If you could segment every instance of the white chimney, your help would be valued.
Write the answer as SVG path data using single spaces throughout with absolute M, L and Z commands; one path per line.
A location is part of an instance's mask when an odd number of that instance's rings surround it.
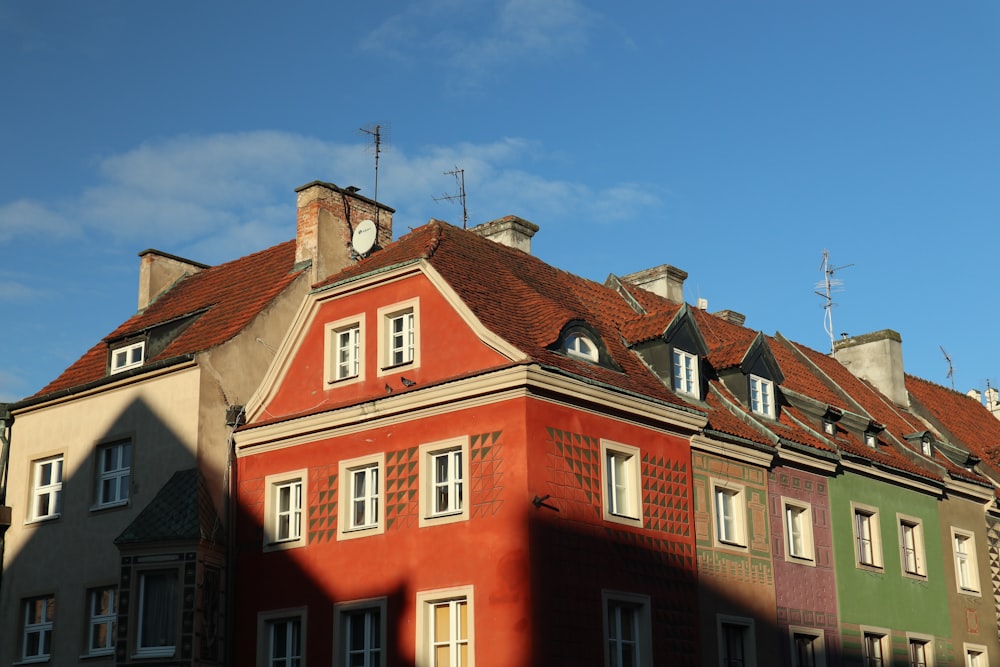
M 539 230 L 539 226 L 512 214 L 504 217 L 475 226 L 469 230 L 474 233 L 500 244 L 531 254 L 531 239 Z
M 905 386 L 905 381 L 902 352 L 901 337 L 897 332 L 887 329 L 881 331 L 840 340 L 834 342 L 834 357 L 856 376 L 868 381 L 897 405 L 903 407 L 909 407 L 908 395 Z
M 687 272 L 670 265 L 665 264 L 658 266 L 623 276 L 621 279 L 676 303 L 684 303 L 683 284 L 688 276 Z

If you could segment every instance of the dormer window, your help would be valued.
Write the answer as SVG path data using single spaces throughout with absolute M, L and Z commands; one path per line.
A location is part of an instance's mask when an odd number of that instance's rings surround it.
M 110 373 L 115 374 L 141 366 L 144 362 L 145 358 L 145 340 L 140 342 L 134 343 L 111 350 L 111 362 Z
M 876 449 L 878 442 L 878 435 L 884 430 L 885 426 L 875 421 L 871 421 L 866 429 L 864 433 L 864 441 L 866 446 L 872 449 Z
M 750 397 L 749 403 L 752 412 L 759 415 L 773 419 L 775 415 L 774 400 L 774 385 L 772 381 L 756 375 L 749 375 Z
M 579 332 L 575 332 L 566 337 L 565 348 L 565 352 L 569 355 L 577 358 L 596 363 L 599 358 L 598 349 L 595 343 L 585 334 Z
M 836 426 L 834 422 L 825 418 L 823 421 L 823 432 L 828 435 L 834 435 L 836 430 Z
M 676 392 L 700 398 L 699 386 L 698 357 L 687 352 L 674 348 L 673 353 L 673 387 Z
M 864 437 L 865 445 L 871 449 L 875 449 L 877 445 L 877 437 L 875 433 L 870 431 L 866 431 Z
M 929 457 L 932 456 L 933 451 L 932 448 L 931 438 L 925 434 L 921 439 L 920 443 L 921 449 L 922 454 Z

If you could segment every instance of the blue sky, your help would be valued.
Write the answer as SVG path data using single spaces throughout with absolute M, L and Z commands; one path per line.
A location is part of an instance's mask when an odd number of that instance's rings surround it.
M 380 122 L 389 128 L 380 164 L 379 199 L 396 209 L 396 236 L 434 217 L 461 224 L 461 207 L 433 198 L 457 192 L 451 169 L 464 168 L 471 225 L 513 213 L 541 225 L 533 253 L 555 265 L 598 281 L 667 262 L 689 272 L 685 297 L 747 314 L 746 325 L 827 351 L 822 299 L 814 293 L 825 248 L 846 288 L 835 296 L 834 330 L 855 335 L 891 327 L 902 335 L 906 371 L 948 386 L 946 348 L 959 391 L 1000 385 L 995 279 L 1000 201 L 1000 4 L 992 0 L 838 0 L 674 0 L 661 2 L 574 0 L 434 0 L 357 3 L 315 2 L 0 1 L 0 346 L 0 401 L 32 394 L 135 311 L 139 252 L 150 247 L 209 264 L 226 261 L 294 236 L 295 187 L 316 179 L 373 192 L 373 159 L 359 128 Z

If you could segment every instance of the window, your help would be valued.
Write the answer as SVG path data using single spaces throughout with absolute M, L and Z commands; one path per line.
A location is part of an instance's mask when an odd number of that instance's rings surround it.
M 930 436 L 924 435 L 921 439 L 921 453 L 928 457 L 932 456 L 933 451 Z
M 864 667 L 884 667 L 891 664 L 888 660 L 889 652 L 887 644 L 888 633 L 884 631 L 870 631 L 864 630 L 862 650 L 863 648 Z
M 634 447 L 601 439 L 601 472 L 604 492 L 603 515 L 605 520 L 642 527 L 642 506 L 641 489 L 640 450 Z
M 338 532 L 338 540 L 383 533 L 381 500 L 384 496 L 384 481 L 381 473 L 384 468 L 384 454 L 379 454 L 362 458 L 342 461 L 339 466 L 343 494 L 339 503 Z
M 339 667 L 382 667 L 385 663 L 385 653 L 383 649 L 386 639 L 386 627 L 385 622 L 386 600 L 381 599 L 335 605 L 336 651 L 335 665 Z
M 88 590 L 87 610 L 88 624 L 87 655 L 102 655 L 114 653 L 115 643 L 116 599 L 116 589 L 112 586 Z
M 794 626 L 790 626 L 789 630 L 791 645 L 793 667 L 825 667 L 826 661 L 823 631 L 818 629 Z
M 300 546 L 304 543 L 303 526 L 303 514 L 306 495 L 306 471 L 301 470 L 278 475 L 268 476 L 265 480 L 265 550 L 286 549 Z
M 467 497 L 467 481 L 469 477 L 469 462 L 468 439 L 464 437 L 452 440 L 420 446 L 420 476 L 421 480 L 420 511 L 420 525 L 467 520 L 469 515 L 469 503 Z
M 933 667 L 933 646 L 931 637 L 913 635 L 908 633 L 907 637 L 908 647 L 908 667 Z
M 589 337 L 582 333 L 576 332 L 569 335 L 566 340 L 565 347 L 566 353 L 571 356 L 593 362 L 597 362 L 599 359 L 598 349 L 594 342 Z
M 58 456 L 33 462 L 32 471 L 31 520 L 39 520 L 57 518 L 61 512 L 62 485 L 63 471 L 63 456 Z
M 407 301 L 378 309 L 380 375 L 387 372 L 395 372 L 396 368 L 404 365 L 419 366 L 419 300 L 413 299 Z
M 305 667 L 306 663 L 305 651 L 306 641 L 306 611 L 302 608 L 265 612 L 258 615 L 257 638 L 258 667 Z
M 899 528 L 902 571 L 908 575 L 923 577 L 927 575 L 925 562 L 923 528 L 920 520 L 913 517 L 897 515 Z
M 122 372 L 142 365 L 144 361 L 145 341 L 140 342 L 117 348 L 111 351 L 111 374 Z
M 988 667 L 989 663 L 987 650 L 987 646 L 968 644 L 964 644 L 965 658 L 966 667 Z
M 717 544 L 742 547 L 746 546 L 745 529 L 745 497 L 743 487 L 729 482 L 713 480 L 712 487 L 716 528 L 715 535 Z
M 652 664 L 651 647 L 651 629 L 649 600 L 648 596 L 606 591 L 601 594 L 604 604 L 604 622 L 606 642 L 605 667 L 638 667 Z
M 980 590 L 979 585 L 978 568 L 976 556 L 974 535 L 969 532 L 951 528 L 954 549 L 956 576 L 957 584 L 960 592 L 978 594 Z
M 836 429 L 836 424 L 832 421 L 824 418 L 823 423 L 823 432 L 828 435 L 835 435 Z
M 857 565 L 875 568 L 882 568 L 882 560 L 878 511 L 874 508 L 865 506 L 856 506 L 852 503 L 854 526 L 854 534 L 856 545 L 855 553 Z
M 97 453 L 97 476 L 96 483 L 97 507 L 117 506 L 126 503 L 129 497 L 130 475 L 131 441 L 125 440 L 98 447 Z
M 335 348 L 336 352 L 335 380 L 358 376 L 360 365 L 360 329 L 357 325 L 336 332 Z
M 678 392 L 699 398 L 700 396 L 698 365 L 698 357 L 685 351 L 673 349 L 673 388 Z
M 471 586 L 452 589 L 417 594 L 418 615 L 417 624 L 417 667 L 474 667 L 473 611 Z
M 176 569 L 142 571 L 139 575 L 139 599 L 136 649 L 135 654 L 140 657 L 160 657 L 173 656 L 176 648 L 177 631 L 179 608 L 179 575 Z
M 720 615 L 717 618 L 717 630 L 719 643 L 720 663 L 723 667 L 754 667 L 756 663 L 754 628 L 754 621 L 751 619 Z
M 786 560 L 801 561 L 813 561 L 814 557 L 813 545 L 812 514 L 810 505 L 796 500 L 783 498 L 784 522 L 786 537 Z
M 50 595 L 29 599 L 24 602 L 23 631 L 22 642 L 22 659 L 26 662 L 48 661 L 51 654 L 51 644 L 54 619 L 55 597 Z
M 363 346 L 365 329 L 364 324 L 365 319 L 363 314 L 326 324 L 326 384 L 354 382 L 364 378 L 364 363 Z
M 774 418 L 775 414 L 774 407 L 774 391 L 773 382 L 758 376 L 750 374 L 749 378 L 750 392 L 750 408 L 753 413 L 770 418 Z

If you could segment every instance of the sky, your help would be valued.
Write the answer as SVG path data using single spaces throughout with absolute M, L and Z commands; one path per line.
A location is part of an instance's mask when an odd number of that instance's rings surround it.
M 892 329 L 902 336 L 905 371 L 962 391 L 1000 385 L 995 278 L 1000 232 L 1000 4 L 993 0 L 662 0 L 447 0 L 340 2 L 53 0 L 41 2 L 0 1 L 0 350 L 0 402 L 33 395 L 136 310 L 140 251 L 153 248 L 210 265 L 227 261 L 294 237 L 296 187 L 320 179 L 375 195 L 375 159 L 367 129 L 380 125 L 378 200 L 394 208 L 396 237 L 435 218 L 462 225 L 456 178 L 446 172 L 463 169 L 470 226 L 513 213 L 540 225 L 531 252 L 555 266 L 597 281 L 667 263 L 687 271 L 686 301 L 744 313 L 748 327 L 829 352 L 823 298 L 816 293 L 825 249 L 841 287 L 832 294 L 835 337 Z

